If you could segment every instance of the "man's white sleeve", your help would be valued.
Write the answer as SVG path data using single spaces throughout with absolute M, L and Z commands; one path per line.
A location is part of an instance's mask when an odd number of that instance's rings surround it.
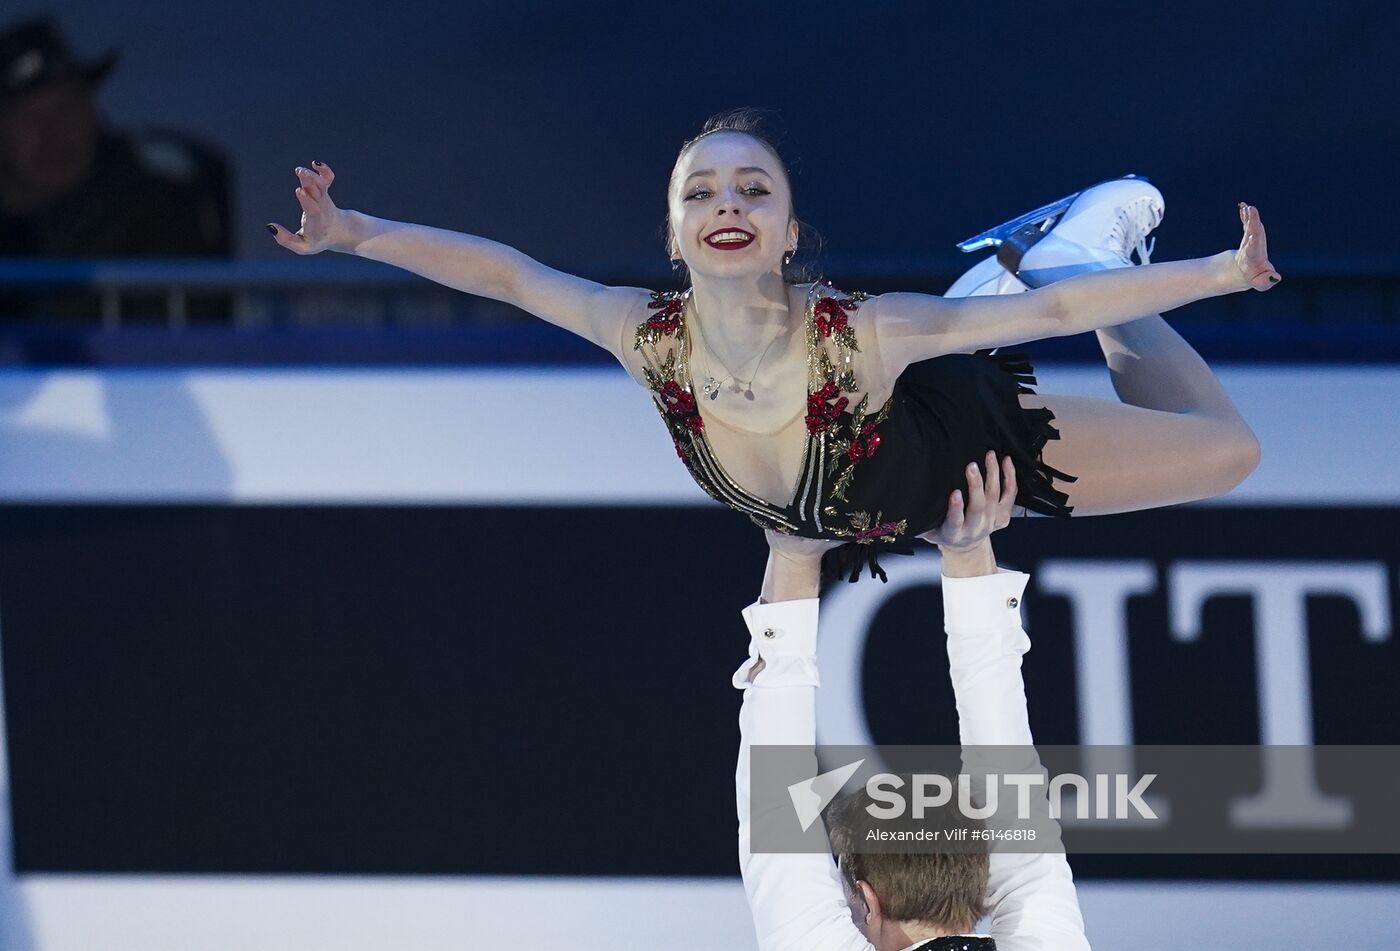
M 750 606 L 743 613 L 751 634 L 750 656 L 734 675 L 734 685 L 745 691 L 739 719 L 741 738 L 736 775 L 739 859 L 760 951 L 874 951 L 852 922 L 836 867 L 829 854 L 756 854 L 751 851 L 750 750 L 755 745 L 815 746 L 815 690 L 819 683 L 816 659 L 818 600 L 808 599 Z M 816 775 L 816 758 L 812 757 L 812 775 Z
M 960 740 L 964 748 L 982 746 L 1026 746 L 1039 770 L 1039 758 L 1034 756 L 1020 658 L 1031 646 L 1021 623 L 1020 602 L 1029 576 L 1018 572 L 1002 571 L 996 575 L 942 579 L 950 671 L 959 718 Z M 1063 853 L 1018 854 L 993 850 L 990 856 L 989 902 L 992 906 L 990 931 L 1000 951 L 1088 951 L 1089 947 L 1069 865 Z

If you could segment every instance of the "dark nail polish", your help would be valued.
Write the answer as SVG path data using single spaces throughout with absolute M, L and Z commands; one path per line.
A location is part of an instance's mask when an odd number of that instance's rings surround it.
M 323 164 L 318 161 L 313 160 L 312 165 L 318 168 L 322 166 L 322 165 Z
M 276 227 L 272 224 L 267 224 L 266 226 L 271 234 L 276 235 L 277 231 Z
M 1281 279 L 1277 276 L 1270 275 L 1269 279 L 1271 283 L 1276 283 Z

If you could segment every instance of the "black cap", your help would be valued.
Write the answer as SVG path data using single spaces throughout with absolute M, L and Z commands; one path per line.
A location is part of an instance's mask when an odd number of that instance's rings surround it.
M 23 21 L 0 31 L 0 100 L 14 98 L 45 84 L 80 76 L 95 86 L 105 77 L 119 59 L 119 52 L 114 49 L 93 60 L 81 61 L 75 57 L 60 29 L 51 18 L 41 17 Z

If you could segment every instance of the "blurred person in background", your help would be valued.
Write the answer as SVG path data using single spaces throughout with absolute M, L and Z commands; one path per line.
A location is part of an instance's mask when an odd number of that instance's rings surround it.
M 0 258 L 226 258 L 231 252 L 228 165 L 218 152 L 186 135 L 166 130 L 135 133 L 108 126 L 97 103 L 98 90 L 120 58 L 115 49 L 86 62 L 77 58 L 57 25 L 49 18 L 37 18 L 0 28 Z M 0 286 L 0 318 L 97 319 L 102 311 L 96 293 L 67 291 L 38 294 Z M 165 297 L 124 295 L 121 308 L 126 315 L 165 315 Z M 222 295 L 207 295 L 189 301 L 189 317 L 227 317 L 228 307 Z

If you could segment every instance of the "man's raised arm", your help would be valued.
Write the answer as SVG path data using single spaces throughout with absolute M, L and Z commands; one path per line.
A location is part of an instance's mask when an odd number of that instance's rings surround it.
M 1033 748 L 1020 661 L 1030 644 L 1021 623 L 1020 606 L 1028 575 L 997 568 L 990 542 L 985 537 L 969 547 L 939 543 L 943 556 L 942 587 L 950 673 L 955 694 L 965 763 L 978 759 L 977 746 L 1024 746 L 1036 770 L 1041 769 Z M 989 864 L 988 903 L 991 908 L 991 932 L 1000 951 L 1089 951 L 1069 864 L 1062 852 L 1019 854 L 1000 851 L 993 844 Z M 1013 481 L 1008 488 L 1014 498 Z
M 787 745 L 815 748 L 815 690 L 819 683 L 816 655 L 820 558 L 827 545 L 803 540 L 774 538 L 760 600 L 742 612 L 751 635 L 749 657 L 734 675 L 734 685 L 745 692 L 739 718 L 741 738 L 736 775 L 739 859 L 760 951 L 874 951 L 852 922 L 835 864 L 828 854 L 756 854 L 751 851 L 750 750 L 753 745 Z M 811 772 L 816 775 L 815 752 Z

